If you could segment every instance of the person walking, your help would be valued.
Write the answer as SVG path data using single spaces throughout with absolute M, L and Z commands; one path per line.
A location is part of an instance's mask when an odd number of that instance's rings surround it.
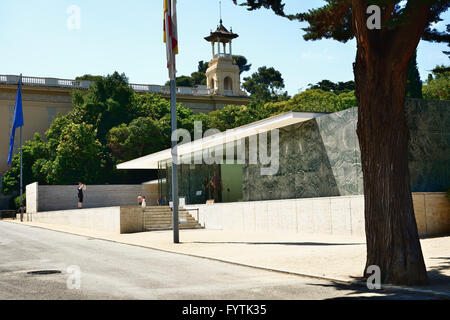
M 78 208 L 81 209 L 82 209 L 84 194 L 83 196 L 83 191 L 86 191 L 87 189 L 86 185 L 81 182 L 78 183 L 78 189 L 77 187 L 78 193 Z

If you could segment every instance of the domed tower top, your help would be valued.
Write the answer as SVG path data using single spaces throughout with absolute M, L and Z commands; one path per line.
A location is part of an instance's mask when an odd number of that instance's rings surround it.
M 247 95 L 240 89 L 240 72 L 239 68 L 234 61 L 232 57 L 232 40 L 238 37 L 238 34 L 233 33 L 231 27 L 229 32 L 223 25 L 222 19 L 220 19 L 220 23 L 215 32 L 211 31 L 209 36 L 205 37 L 204 39 L 212 44 L 212 59 L 206 72 L 207 80 L 207 86 L 213 94 L 229 96 L 243 96 Z
M 205 37 L 205 39 L 209 42 L 220 42 L 227 43 L 238 37 L 239 37 L 239 35 L 227 30 L 223 25 L 222 19 L 220 19 L 220 23 L 217 28 L 214 32 L 211 31 L 209 36 Z
M 232 40 L 240 36 L 232 32 L 232 28 L 229 32 L 223 25 L 222 19 L 220 19 L 220 23 L 215 32 L 211 31 L 209 36 L 205 37 L 205 40 L 212 43 L 212 48 L 213 58 L 222 57 L 231 57 L 232 53 Z M 223 46 L 223 52 L 222 52 L 220 44 L 224 45 Z M 216 52 L 216 44 L 217 42 L 217 55 Z M 228 49 L 228 53 L 227 50 L 227 44 L 229 44 Z

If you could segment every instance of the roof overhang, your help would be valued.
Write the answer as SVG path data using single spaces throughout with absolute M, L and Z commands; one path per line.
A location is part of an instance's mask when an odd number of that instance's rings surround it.
M 290 112 L 275 116 L 255 122 L 246 125 L 209 136 L 190 142 L 178 145 L 177 149 L 178 157 L 207 149 L 240 140 L 244 138 L 284 127 L 317 118 L 325 115 L 328 113 L 293 112 Z M 162 151 L 126 162 L 122 163 L 117 166 L 118 169 L 158 169 L 158 163 L 162 161 L 170 160 L 172 157 L 171 149 L 167 149 Z

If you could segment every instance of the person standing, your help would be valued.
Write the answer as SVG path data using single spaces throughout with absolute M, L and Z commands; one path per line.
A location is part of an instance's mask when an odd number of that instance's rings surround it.
M 78 183 L 78 189 L 77 187 L 78 193 L 78 208 L 81 209 L 82 209 L 84 194 L 83 196 L 83 191 L 86 191 L 86 185 L 81 182 Z
M 212 178 L 210 183 L 212 188 L 213 197 L 215 202 L 221 202 L 222 184 L 221 180 L 217 172 L 214 172 L 214 174 Z
M 203 191 L 204 201 L 206 204 L 206 201 L 210 199 L 210 179 L 207 175 L 202 186 Z
M 141 207 L 144 208 L 148 205 L 146 205 L 146 200 L 145 196 L 142 196 L 142 200 Z

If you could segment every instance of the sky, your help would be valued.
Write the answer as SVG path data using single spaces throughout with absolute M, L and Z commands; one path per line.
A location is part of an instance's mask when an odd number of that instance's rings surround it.
M 0 0 L 0 74 L 23 74 L 29 76 L 49 77 L 71 79 L 84 74 L 106 75 L 118 71 L 127 75 L 131 83 L 146 84 L 164 84 L 168 79 L 166 64 L 165 46 L 162 39 L 163 0 L 22 0 Z M 242 78 L 250 75 L 262 66 L 273 67 L 281 72 L 290 96 L 321 80 L 344 81 L 353 80 L 352 64 L 356 53 L 356 44 L 354 40 L 344 44 L 333 40 L 304 41 L 302 28 L 307 25 L 279 17 L 266 9 L 250 12 L 233 4 L 232 0 L 222 0 L 222 17 L 224 26 L 240 35 L 233 43 L 233 54 L 244 55 L 252 65 L 250 72 L 243 73 Z M 211 45 L 203 39 L 218 26 L 220 17 L 219 0 L 178 0 L 178 27 L 180 53 L 177 57 L 178 75 L 188 75 L 197 70 L 198 61 L 211 59 Z M 449 49 L 444 45 L 421 41 L 418 50 L 418 66 L 422 79 L 426 80 L 429 72 L 438 64 L 448 64 L 449 60 L 441 51 Z M 296 13 L 320 6 L 323 0 L 285 0 L 287 13 Z M 444 21 L 437 26 L 441 31 L 450 21 L 450 12 L 443 14 Z M 74 6 L 80 9 L 79 26 L 75 18 L 75 11 L 69 10 Z

